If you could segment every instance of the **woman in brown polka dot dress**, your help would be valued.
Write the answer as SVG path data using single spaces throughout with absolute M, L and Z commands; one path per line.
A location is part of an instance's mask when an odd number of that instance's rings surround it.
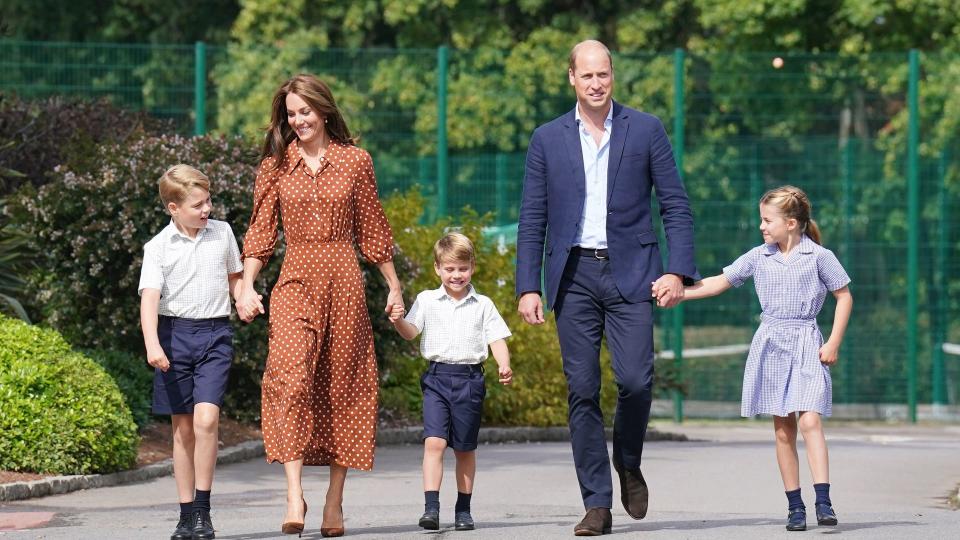
M 386 311 L 402 303 L 400 284 L 392 263 L 393 237 L 379 201 L 371 156 L 356 146 L 327 85 L 310 75 L 298 75 L 282 85 L 273 99 L 272 116 L 256 180 L 251 221 L 245 237 L 243 289 L 237 303 L 238 313 L 247 322 L 264 310 L 252 283 L 272 254 L 277 237 L 278 218 L 281 214 L 287 250 L 277 283 L 272 290 L 269 329 L 269 352 L 262 383 L 262 429 L 268 462 L 283 462 L 287 480 L 287 511 L 282 528 L 285 533 L 301 533 L 307 508 L 301 484 L 303 465 L 330 465 L 330 476 L 321 529 L 322 536 L 343 535 L 342 497 L 347 468 L 370 470 L 373 464 L 378 392 L 378 381 L 371 323 L 366 308 L 362 278 L 355 248 L 368 260 L 377 265 L 389 287 Z

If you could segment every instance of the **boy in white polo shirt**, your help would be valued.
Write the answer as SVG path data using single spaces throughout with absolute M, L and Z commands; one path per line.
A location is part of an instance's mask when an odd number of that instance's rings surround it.
M 475 267 L 475 253 L 471 240 L 459 233 L 448 233 L 434 245 L 435 270 L 442 282 L 441 288 L 420 292 L 405 319 L 402 306 L 395 306 L 390 318 L 399 334 L 408 340 L 423 332 L 420 344 L 422 355 L 431 363 L 421 379 L 423 397 L 424 438 L 423 479 L 425 495 L 425 510 L 418 525 L 429 530 L 439 530 L 439 492 L 443 471 L 443 455 L 447 446 L 452 447 L 456 458 L 456 476 L 458 495 L 455 511 L 455 530 L 474 530 L 470 506 L 476 467 L 476 449 L 485 389 L 482 363 L 487 357 L 489 347 L 498 365 L 499 382 L 507 386 L 513 379 L 506 339 L 511 333 L 489 297 L 478 294 L 470 283 Z
M 165 209 L 171 216 L 171 223 L 146 244 L 138 292 L 141 296 L 141 322 L 148 363 L 155 368 L 153 399 L 153 414 L 170 414 L 172 422 L 174 471 L 180 505 L 180 519 L 170 540 L 207 540 L 215 537 L 210 511 L 210 492 L 217 458 L 219 414 L 233 357 L 230 294 L 235 296 L 243 273 L 236 240 L 228 223 L 208 219 L 211 208 L 209 179 L 199 171 L 187 165 L 176 165 L 167 170 L 159 180 L 160 197 Z

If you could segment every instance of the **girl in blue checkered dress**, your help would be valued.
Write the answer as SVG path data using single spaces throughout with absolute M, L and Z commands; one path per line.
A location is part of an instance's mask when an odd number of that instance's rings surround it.
M 833 253 L 820 245 L 819 228 L 811 217 L 812 205 L 803 191 L 792 186 L 785 186 L 768 191 L 760 200 L 760 228 L 764 242 L 738 258 L 719 275 L 706 278 L 685 290 L 684 300 L 704 298 L 719 294 L 732 286 L 738 287 L 752 276 L 762 309 L 761 323 L 753 338 L 744 373 L 741 415 L 748 418 L 762 413 L 772 415 L 775 427 L 777 459 L 788 500 L 788 530 L 806 530 L 806 514 L 799 487 L 799 463 L 796 445 L 798 431 L 803 434 L 816 495 L 816 512 L 819 525 L 834 525 L 838 522 L 829 497 L 829 462 L 820 416 L 831 415 L 832 389 L 829 367 L 835 363 L 852 308 L 852 296 L 848 288 L 850 279 Z M 831 291 L 837 302 L 829 340 L 825 342 L 815 319 L 823 306 L 827 290 Z

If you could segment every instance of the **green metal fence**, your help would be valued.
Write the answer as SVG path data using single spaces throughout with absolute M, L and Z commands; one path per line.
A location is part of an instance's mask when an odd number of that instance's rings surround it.
M 765 189 L 788 182 L 809 192 L 826 246 L 835 251 L 853 279 L 854 313 L 838 366 L 833 369 L 835 411 L 838 416 L 935 417 L 960 418 L 960 345 L 960 277 L 958 219 L 960 149 L 953 135 L 960 126 L 960 56 L 911 52 L 866 55 L 750 53 L 700 55 L 678 50 L 667 54 L 616 54 L 616 97 L 626 104 L 659 115 L 670 133 L 696 215 L 698 264 L 704 276 L 714 274 L 761 240 L 757 230 L 757 201 Z M 467 204 L 481 212 L 495 212 L 497 225 L 516 223 L 522 181 L 525 144 L 533 127 L 569 110 L 575 103 L 564 72 L 566 51 L 555 51 L 553 64 L 542 65 L 529 51 L 391 50 L 310 50 L 192 46 L 0 42 L 0 90 L 27 96 L 63 95 L 101 98 L 174 120 L 184 133 L 235 132 L 256 124 L 280 79 L 298 71 L 311 71 L 330 81 L 350 123 L 373 153 L 382 192 L 420 185 L 430 200 L 428 219 L 453 212 Z M 760 310 L 751 286 L 657 314 L 658 349 L 683 372 L 685 395 L 660 396 L 658 415 L 722 415 L 738 400 L 745 353 Z M 832 301 L 819 318 L 825 334 L 831 329 Z M 253 120 L 237 121 L 257 108 Z

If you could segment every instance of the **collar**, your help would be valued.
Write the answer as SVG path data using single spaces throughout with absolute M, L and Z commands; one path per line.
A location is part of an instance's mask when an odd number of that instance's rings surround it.
M 794 249 L 797 249 L 799 253 L 806 254 L 813 253 L 816 243 L 805 234 L 802 234 L 799 245 Z M 763 255 L 773 255 L 780 253 L 778 245 L 775 242 L 770 244 L 764 244 L 765 250 Z
M 325 162 L 330 164 L 334 168 L 339 171 L 344 160 L 344 155 L 346 151 L 345 145 L 337 141 L 331 140 L 321 160 L 321 170 L 323 170 Z M 295 140 L 288 144 L 283 169 L 285 174 L 291 174 L 303 159 L 299 150 L 299 140 Z
M 608 111 L 608 113 L 604 121 L 604 127 L 609 128 L 612 124 L 614 103 L 611 99 L 611 105 Z M 581 115 L 579 111 L 579 103 L 576 103 L 574 109 L 574 118 L 577 125 L 580 126 L 582 125 L 582 119 Z
M 209 218 L 207 227 L 199 229 L 196 238 L 191 238 L 180 231 L 172 218 L 171 218 L 170 222 L 164 230 L 166 233 L 169 239 L 179 238 L 186 241 L 193 242 L 198 241 L 204 234 L 207 229 L 209 229 L 210 225 Z
M 448 298 L 453 301 L 462 303 L 472 298 L 476 301 L 478 301 L 476 290 L 471 282 L 468 286 L 468 291 L 466 296 L 458 301 L 454 299 L 446 293 L 446 288 L 441 284 L 439 288 L 434 290 L 434 298 L 437 300 L 441 300 Z

